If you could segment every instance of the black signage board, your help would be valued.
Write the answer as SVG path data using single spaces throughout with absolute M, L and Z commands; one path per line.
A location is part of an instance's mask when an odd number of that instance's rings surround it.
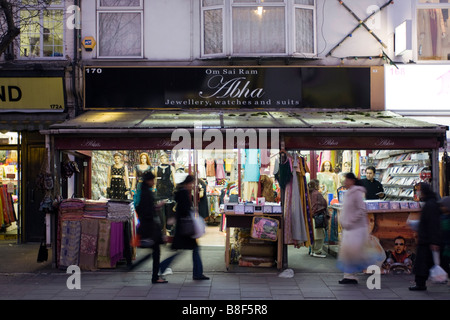
M 166 67 L 85 67 L 84 73 L 85 89 L 84 109 L 185 109 L 194 108 L 211 109 L 312 108 L 337 108 L 370 109 L 370 68 L 315 67 Z

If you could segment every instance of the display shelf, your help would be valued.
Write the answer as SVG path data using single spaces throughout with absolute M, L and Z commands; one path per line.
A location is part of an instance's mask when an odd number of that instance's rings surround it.
M 399 199 L 400 200 L 409 200 L 414 198 L 414 186 L 422 181 L 421 174 L 424 172 L 429 172 L 430 166 L 430 158 L 428 153 L 424 152 L 416 152 L 408 150 L 384 150 L 380 151 L 376 151 L 368 157 L 375 167 L 377 171 L 377 178 L 381 183 L 385 191 L 386 199 L 391 200 Z

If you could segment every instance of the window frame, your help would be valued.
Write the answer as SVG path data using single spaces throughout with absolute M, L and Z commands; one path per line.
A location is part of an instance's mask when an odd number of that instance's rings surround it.
M 40 5 L 42 6 L 34 5 L 30 5 L 29 7 L 21 2 L 21 6 L 27 7 L 26 11 L 39 11 L 39 41 L 40 51 L 39 55 L 33 55 L 23 56 L 21 52 L 22 52 L 22 48 L 21 41 L 23 33 L 20 33 L 17 39 L 18 43 L 17 48 L 17 56 L 16 56 L 18 60 L 66 60 L 65 48 L 66 46 L 66 32 L 65 23 L 66 19 L 65 0 L 61 0 L 61 4 Z M 62 12 L 62 52 L 61 56 L 43 56 L 44 48 L 43 40 L 44 35 L 43 31 L 44 27 L 44 11 L 46 10 L 50 11 L 59 10 Z M 21 20 L 21 14 L 22 10 L 19 10 L 18 15 L 19 22 Z M 18 26 L 21 28 L 21 25 Z
M 139 6 L 134 6 L 126 7 L 122 6 L 118 7 L 114 6 L 100 6 L 100 0 L 97 0 L 96 11 L 96 38 L 98 39 L 96 48 L 96 52 L 97 58 L 102 59 L 140 59 L 144 58 L 144 11 L 143 0 L 139 0 L 140 4 Z M 101 45 L 100 36 L 100 13 L 138 13 L 140 16 L 140 40 L 141 42 L 140 55 L 132 56 L 104 56 L 100 55 L 100 49 Z
M 418 28 L 418 10 L 435 9 L 448 9 L 450 13 L 450 3 L 420 3 L 420 0 L 414 0 L 413 3 L 413 18 L 414 16 L 412 27 L 412 34 L 413 52 L 412 57 L 415 62 L 419 64 L 448 64 L 450 60 L 431 60 L 419 59 L 419 55 Z M 447 34 L 449 38 L 450 34 Z
M 314 5 L 295 4 L 295 0 L 284 0 L 281 2 L 264 2 L 257 0 L 253 2 L 237 3 L 232 0 L 223 0 L 222 4 L 216 5 L 204 6 L 202 0 L 201 5 L 201 57 L 206 59 L 210 58 L 230 56 L 233 57 L 250 57 L 273 56 L 284 57 L 288 56 L 293 57 L 312 58 L 317 56 L 317 0 L 314 0 Z M 233 9 L 237 7 L 283 7 L 285 11 L 284 13 L 285 37 L 285 53 L 235 53 L 233 47 Z M 205 39 L 204 35 L 205 29 L 204 12 L 208 10 L 213 10 L 216 9 L 222 9 L 223 53 L 205 54 Z M 311 10 L 313 17 L 312 31 L 314 44 L 312 53 L 300 53 L 295 51 L 296 47 L 296 28 L 295 13 L 297 9 Z

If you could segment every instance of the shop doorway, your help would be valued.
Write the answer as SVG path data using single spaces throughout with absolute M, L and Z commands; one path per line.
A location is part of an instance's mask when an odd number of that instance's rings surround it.
M 36 184 L 36 180 L 41 170 L 43 158 L 44 160 L 46 151 L 45 146 L 29 144 L 26 149 L 26 158 L 25 176 L 27 177 L 25 180 L 25 204 L 24 209 L 25 217 L 24 221 L 25 231 L 24 233 L 25 237 L 25 242 L 39 242 L 45 239 L 46 234 L 45 213 L 40 210 L 41 201 L 44 199 L 45 191 L 40 189 Z

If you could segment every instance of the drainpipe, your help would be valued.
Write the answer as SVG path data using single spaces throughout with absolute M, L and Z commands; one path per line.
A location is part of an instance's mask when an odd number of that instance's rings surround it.
M 79 107 L 78 94 L 76 88 L 76 75 L 78 63 L 78 40 L 79 32 L 77 24 L 77 21 L 75 21 L 75 26 L 74 31 L 73 38 L 74 44 L 73 42 L 74 47 L 72 63 L 72 90 L 75 102 L 75 115 L 76 117 L 79 113 Z M 76 19 L 81 17 L 81 13 L 80 0 L 74 0 L 74 4 L 76 8 L 80 8 L 80 14 L 78 18 L 77 14 L 75 14 Z

